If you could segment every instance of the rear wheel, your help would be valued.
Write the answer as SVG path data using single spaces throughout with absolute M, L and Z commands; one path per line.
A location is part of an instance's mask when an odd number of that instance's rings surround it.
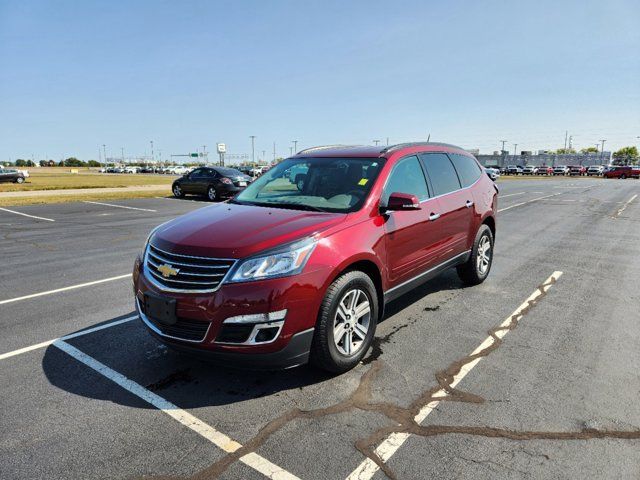
M 20 184 L 24 183 L 25 180 L 24 177 L 21 176 L 16 178 L 16 183 Z
M 622 174 L 620 177 L 620 179 L 626 179 L 626 175 Z
M 212 202 L 217 200 L 218 199 L 218 195 L 216 190 L 215 187 L 211 186 L 209 186 L 207 190 L 207 199 Z
M 370 347 L 375 334 L 378 316 L 378 299 L 375 287 L 370 277 L 361 271 L 351 271 L 340 276 L 331 284 L 326 293 L 322 303 L 310 353 L 310 362 L 321 369 L 337 373 L 341 373 L 351 369 L 357 365 L 364 356 Z
M 491 269 L 493 254 L 493 247 L 494 241 L 491 229 L 484 223 L 477 232 L 469 260 L 464 264 L 458 266 L 457 271 L 459 278 L 468 285 L 477 285 L 483 282 L 487 277 Z

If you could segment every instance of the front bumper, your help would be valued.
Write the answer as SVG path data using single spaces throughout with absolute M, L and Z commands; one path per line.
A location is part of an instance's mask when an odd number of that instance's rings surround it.
M 134 271 L 134 289 L 136 307 L 142 321 L 151 334 L 172 348 L 202 357 L 246 367 L 261 368 L 284 368 L 306 363 L 317 317 L 329 272 L 323 269 L 294 276 L 244 283 L 224 284 L 214 293 L 182 293 L 163 291 L 149 281 L 137 265 Z M 221 341 L 224 331 L 223 322 L 228 318 L 240 315 L 262 314 L 287 310 L 282 327 L 276 338 L 266 343 L 246 344 Z M 188 332 L 201 332 L 187 339 L 181 331 L 177 334 L 144 315 L 144 293 L 159 295 L 176 300 L 176 312 L 178 319 Z

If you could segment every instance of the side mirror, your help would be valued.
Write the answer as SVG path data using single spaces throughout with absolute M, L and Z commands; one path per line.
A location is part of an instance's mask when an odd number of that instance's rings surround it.
M 421 209 L 419 200 L 416 195 L 398 192 L 393 192 L 390 196 L 387 203 L 385 207 L 381 208 L 382 211 L 396 211 L 417 210 Z

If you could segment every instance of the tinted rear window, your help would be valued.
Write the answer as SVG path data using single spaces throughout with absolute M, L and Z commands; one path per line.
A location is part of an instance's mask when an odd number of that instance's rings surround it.
M 436 196 L 445 194 L 461 188 L 457 173 L 447 154 L 437 153 L 428 153 L 420 156 L 425 165 Z
M 234 177 L 240 176 L 244 175 L 238 170 L 230 168 L 219 167 L 214 170 L 216 171 L 223 176 L 228 177 Z
M 457 172 L 463 187 L 468 187 L 477 181 L 481 174 L 480 168 L 475 160 L 467 156 L 458 154 L 450 154 L 451 161 L 452 161 Z M 531 169 L 534 167 L 526 167 Z

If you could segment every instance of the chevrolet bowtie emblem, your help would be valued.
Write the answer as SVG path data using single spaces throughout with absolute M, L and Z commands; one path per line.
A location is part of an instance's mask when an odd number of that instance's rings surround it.
M 168 278 L 172 276 L 176 276 L 179 272 L 179 269 L 176 269 L 172 267 L 173 266 L 167 264 L 163 264 L 156 268 L 161 273 L 163 277 Z

